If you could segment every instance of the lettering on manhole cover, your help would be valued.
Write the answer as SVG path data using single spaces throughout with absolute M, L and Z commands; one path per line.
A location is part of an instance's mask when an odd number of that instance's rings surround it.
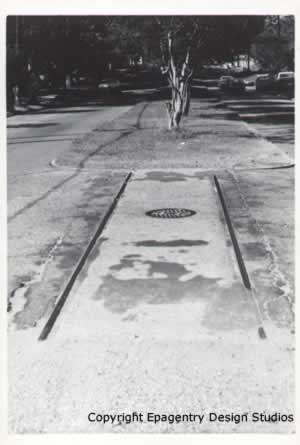
M 151 217 L 160 218 L 180 218 L 189 217 L 195 215 L 196 213 L 194 210 L 178 208 L 165 208 L 163 209 L 157 209 L 149 211 L 146 212 L 146 215 Z

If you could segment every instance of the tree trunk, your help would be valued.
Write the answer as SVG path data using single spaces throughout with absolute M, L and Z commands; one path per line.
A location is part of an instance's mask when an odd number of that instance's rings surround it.
M 186 86 L 186 88 L 183 100 L 183 114 L 184 116 L 188 116 L 190 108 L 191 92 L 191 86 L 189 81 Z
M 173 51 L 173 40 L 172 33 L 168 32 L 168 67 L 162 71 L 164 73 L 168 73 L 168 79 L 172 94 L 172 100 L 166 104 L 168 119 L 168 126 L 170 130 L 179 128 L 181 120 L 183 115 L 187 116 L 190 108 L 190 80 L 193 72 L 189 68 L 189 50 L 188 48 L 184 63 L 182 65 L 181 70 L 175 65 Z
M 250 71 L 250 49 L 248 49 L 247 58 L 247 69 L 249 73 Z
M 65 79 L 65 89 L 67 89 L 67 90 L 71 88 L 71 76 L 70 74 L 66 74 Z
M 15 85 L 13 89 L 14 97 L 14 106 L 16 107 L 20 105 L 19 94 L 19 89 L 18 85 Z

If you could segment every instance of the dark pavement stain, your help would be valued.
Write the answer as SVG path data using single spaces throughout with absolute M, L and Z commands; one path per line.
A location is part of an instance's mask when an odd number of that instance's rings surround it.
M 94 233 L 97 227 L 101 221 L 103 217 L 105 209 L 105 205 L 101 206 L 98 202 L 98 213 L 87 211 L 88 208 L 89 210 L 89 205 L 84 206 L 86 205 L 79 206 L 78 205 L 77 210 L 82 211 L 82 214 L 76 215 L 73 216 L 73 219 L 78 219 L 84 222 L 86 226 L 84 229 L 84 234 L 90 237 L 92 233 Z
M 91 192 L 91 198 L 104 198 L 111 197 L 112 195 L 112 191 L 106 192 L 101 192 L 93 191 L 95 192 Z
M 264 201 L 260 201 L 256 199 L 249 199 L 248 198 L 247 203 L 250 208 L 251 208 L 255 207 L 253 208 L 261 207 L 265 205 Z
M 104 301 L 104 306 L 113 313 L 122 313 L 142 303 L 155 304 L 170 304 L 180 302 L 186 299 L 192 301 L 205 298 L 209 298 L 215 293 L 218 286 L 219 278 L 209 278 L 199 275 L 187 281 L 180 281 L 180 278 L 189 272 L 182 264 L 170 262 L 156 261 L 145 261 L 123 258 L 120 263 L 111 267 L 111 271 L 119 271 L 125 268 L 133 268 L 136 263 L 143 264 L 150 266 L 147 278 L 140 278 L 124 280 L 119 279 L 110 274 L 105 276 L 102 284 L 94 294 L 93 299 L 97 300 L 100 299 Z M 166 278 L 152 278 L 155 273 L 165 274 Z
M 216 329 L 226 330 L 239 329 L 245 329 L 257 325 L 258 321 L 254 304 L 252 299 L 240 282 L 236 282 L 231 286 L 227 288 L 218 288 L 213 297 L 203 319 L 202 324 L 209 329 L 215 330 Z
M 18 288 L 22 285 L 24 285 L 28 282 L 32 280 L 33 276 L 28 274 L 29 275 L 25 274 L 23 275 L 19 275 L 15 277 L 15 280 L 18 285 L 16 285 L 16 288 Z
M 23 296 L 26 300 L 23 310 L 15 314 L 14 321 L 16 329 L 20 330 L 35 326 L 39 319 L 52 311 L 58 294 L 61 289 L 61 282 L 55 279 L 50 282 L 40 282 L 30 283 Z
M 242 218 L 241 216 L 240 221 L 234 221 L 234 226 L 237 231 L 237 232 L 246 233 L 250 235 L 257 236 L 259 235 L 257 224 L 248 218 L 246 217 Z
M 262 242 L 249 242 L 247 243 L 243 243 L 242 247 L 245 249 L 246 254 L 252 259 L 262 258 L 260 257 L 266 258 L 268 254 L 268 253 L 265 246 Z
M 137 315 L 135 314 L 130 314 L 125 317 L 121 319 L 123 320 L 121 321 L 133 321 L 137 320 Z
M 208 305 L 201 323 L 209 329 L 217 330 L 247 329 L 256 325 L 258 321 L 255 307 L 252 300 L 240 282 L 235 282 L 230 287 L 225 287 L 219 284 L 220 278 L 209 278 L 199 275 L 185 281 L 179 280 L 189 272 L 184 265 L 172 262 L 154 261 L 143 261 L 132 258 L 124 257 L 120 263 L 111 267 L 111 271 L 119 271 L 125 268 L 132 268 L 139 263 L 150 266 L 147 278 L 138 278 L 125 280 L 119 279 L 111 274 L 106 275 L 93 297 L 94 300 L 102 300 L 106 309 L 114 313 L 122 314 L 141 304 L 169 304 L 180 303 L 184 301 L 194 303 L 200 300 L 205 300 Z M 166 274 L 166 278 L 153 278 L 154 273 Z M 126 318 L 122 321 L 133 321 L 132 317 Z
M 55 126 L 59 124 L 55 123 L 37 123 L 33 124 L 27 123 L 27 124 L 9 125 L 8 124 L 7 128 L 42 128 L 51 126 Z
M 149 265 L 150 267 L 148 274 L 149 272 L 149 277 L 151 277 L 156 273 L 167 275 L 167 277 L 172 279 L 177 280 L 188 272 L 188 270 L 182 265 L 178 263 L 169 262 L 163 261 L 153 261 L 149 260 L 147 261 L 143 261 L 143 264 Z
M 134 258 L 128 258 L 128 256 L 122 258 L 119 264 L 114 265 L 110 267 L 110 270 L 115 271 L 119 271 L 125 268 L 133 268 L 134 266 L 134 262 L 135 262 Z
M 113 313 L 122 313 L 143 303 L 154 304 L 169 304 L 178 303 L 184 300 L 196 301 L 197 299 L 210 298 L 215 291 L 218 279 L 207 278 L 199 275 L 188 281 L 179 281 L 175 276 L 171 277 L 159 279 L 155 278 L 120 280 L 108 274 L 104 279 L 102 284 L 94 295 L 94 300 L 103 299 L 105 307 Z
M 145 177 L 146 178 L 135 179 L 135 181 L 147 181 L 149 180 L 163 182 L 179 182 L 186 181 L 186 177 L 187 178 L 184 174 L 173 172 L 170 173 L 161 171 L 151 171 L 153 172 L 148 172 Z
M 128 255 L 122 258 L 120 263 L 110 267 L 110 270 L 115 271 L 119 271 L 123 269 L 134 268 L 135 264 L 140 264 L 149 266 L 148 276 L 152 277 L 154 273 L 166 274 L 168 278 L 178 279 L 188 273 L 188 270 L 182 264 L 165 261 L 155 261 L 147 260 L 149 261 L 136 260 L 135 257 L 128 258 Z
M 99 256 L 101 247 L 103 243 L 107 241 L 110 238 L 106 237 L 102 237 L 98 239 L 90 254 L 89 255 L 89 262 L 91 262 L 97 258 Z
M 86 266 L 82 269 L 78 278 L 78 282 L 82 283 L 87 276 L 88 274 L 88 268 L 91 263 L 100 255 L 101 248 L 103 243 L 104 243 L 110 238 L 106 237 L 103 237 L 98 239 L 95 245 L 92 249 L 88 257 Z M 76 261 L 80 260 L 76 257 Z M 83 249 L 82 252 L 83 254 Z
M 202 246 L 210 244 L 206 241 L 202 240 L 195 240 L 177 239 L 179 240 L 162 241 L 148 240 L 136 242 L 135 245 L 139 247 L 141 246 L 146 247 L 181 247 Z
M 60 258 L 58 266 L 59 267 L 63 269 L 67 269 L 71 268 L 76 264 L 80 257 L 83 251 L 83 246 L 79 245 L 73 245 L 60 251 L 60 253 L 56 255 Z

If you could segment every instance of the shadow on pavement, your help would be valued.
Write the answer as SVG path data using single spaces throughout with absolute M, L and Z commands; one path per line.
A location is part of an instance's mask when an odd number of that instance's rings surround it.
M 134 84 L 131 88 L 125 89 L 122 91 L 110 91 L 104 92 L 94 88 L 81 90 L 77 89 L 62 91 L 52 91 L 51 94 L 56 96 L 50 100 L 46 100 L 46 96 L 41 96 L 39 103 L 42 109 L 18 111 L 14 114 L 40 114 L 63 113 L 95 112 L 99 110 L 90 108 L 99 106 L 106 107 L 135 105 L 140 102 L 147 101 L 171 100 L 171 89 L 167 86 L 143 88 L 137 88 Z M 215 98 L 215 95 L 208 91 L 207 87 L 192 87 L 191 94 L 193 98 Z M 68 109 L 79 105 L 81 109 Z
M 41 128 L 51 126 L 55 126 L 59 124 L 55 123 L 43 123 L 33 124 L 29 123 L 27 124 L 22 124 L 12 125 L 8 125 L 7 128 L 16 128 L 14 129 L 21 128 Z

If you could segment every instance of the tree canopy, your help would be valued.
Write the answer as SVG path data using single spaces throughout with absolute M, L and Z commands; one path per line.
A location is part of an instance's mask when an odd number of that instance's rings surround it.
M 265 19 L 265 25 L 263 30 L 253 42 L 251 51 L 252 53 L 263 69 L 273 72 L 276 72 L 282 69 L 287 69 L 294 70 L 294 16 L 267 16 Z
M 155 64 L 161 63 L 162 51 L 166 51 L 167 34 L 171 29 L 173 33 L 176 54 L 179 59 L 184 59 L 187 47 L 189 47 L 193 63 L 200 64 L 206 62 L 227 60 L 248 49 L 254 38 L 263 27 L 264 18 L 259 16 L 114 16 L 9 16 L 7 20 L 7 43 L 10 50 L 22 54 L 23 59 L 37 72 L 45 72 L 55 69 L 58 74 L 62 75 L 75 69 L 94 75 L 104 70 L 109 62 L 116 66 L 126 65 L 129 60 L 137 60 L 141 57 L 144 62 Z

